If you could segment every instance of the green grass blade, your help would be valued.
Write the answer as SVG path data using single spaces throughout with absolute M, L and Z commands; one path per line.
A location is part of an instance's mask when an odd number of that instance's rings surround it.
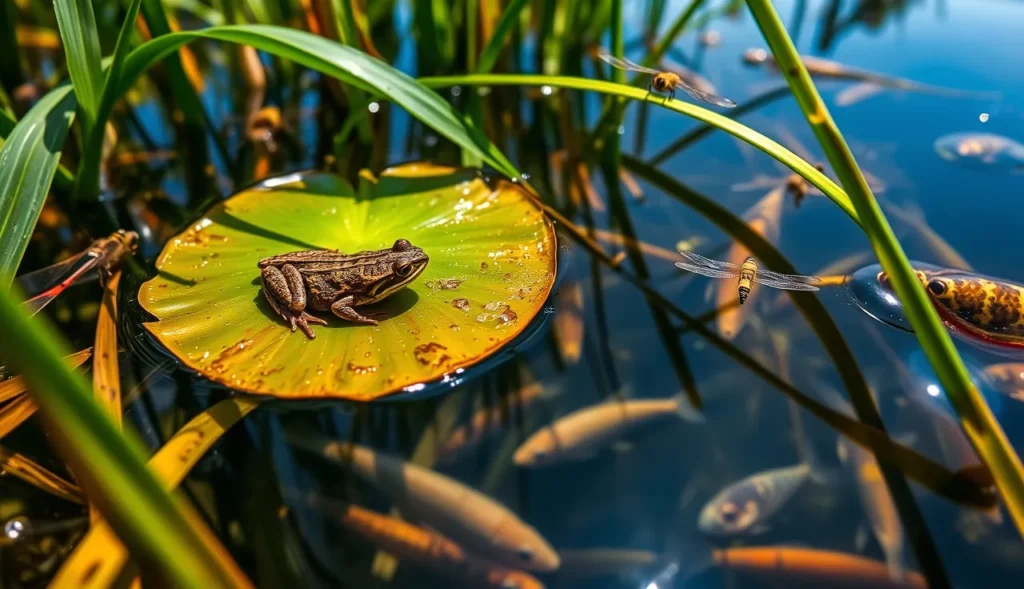
M 479 129 L 456 114 L 445 100 L 405 74 L 387 64 L 360 51 L 306 32 L 282 27 L 259 25 L 217 27 L 196 31 L 174 33 L 156 38 L 135 49 L 127 58 L 123 77 L 119 80 L 118 95 L 126 92 L 141 73 L 188 42 L 201 38 L 249 45 L 337 78 L 370 93 L 385 96 L 408 111 L 413 116 L 508 176 L 517 177 L 516 169 Z M 103 112 L 100 119 L 104 121 L 110 112 Z
M 871 191 L 854 157 L 817 90 L 782 22 L 769 0 L 747 0 L 748 5 L 807 119 L 854 206 L 877 257 L 892 283 L 918 339 L 960 419 L 964 429 L 979 455 L 995 476 L 996 482 L 1019 533 L 1024 534 L 1024 467 L 981 394 L 972 383 L 947 331 L 923 288 Z
M 76 177 L 62 165 L 58 165 L 57 174 L 54 180 L 55 188 L 60 191 L 66 193 L 70 192 L 73 188 Z M 1 149 L 6 139 L 13 131 L 17 123 L 17 121 L 4 111 L 0 110 L 0 147 Z
M 101 64 L 102 57 L 95 17 L 91 0 L 55 0 L 54 8 L 66 57 L 68 70 L 82 115 L 81 122 L 83 129 L 87 135 L 93 126 L 99 106 L 103 84 Z
M 818 188 L 858 224 L 859 218 L 847 194 L 830 179 L 804 160 L 773 140 L 734 120 L 691 103 L 675 100 L 655 98 L 649 102 L 691 117 L 732 135 L 764 152 L 806 179 Z M 560 76 L 496 74 L 419 78 L 419 82 L 428 87 L 435 88 L 459 85 L 477 86 L 481 85 L 548 86 L 598 92 L 643 101 L 647 95 L 646 90 L 587 78 Z
M 173 587 L 231 587 L 244 578 L 230 559 L 224 560 L 204 549 L 203 531 L 195 527 L 195 518 L 187 516 L 182 500 L 169 495 L 145 465 L 145 452 L 140 442 L 131 434 L 122 435 L 105 412 L 94 402 L 92 392 L 83 377 L 69 368 L 63 359 L 70 351 L 49 322 L 28 319 L 11 292 L 0 289 L 0 352 L 19 370 L 30 385 L 30 392 L 62 458 L 68 462 L 87 494 L 123 539 Z
M 475 73 L 484 74 L 490 72 L 496 63 L 507 40 L 520 16 L 521 12 L 527 4 L 527 0 L 512 0 L 505 8 L 493 34 L 483 49 L 475 69 Z
M 114 53 L 106 73 L 97 113 L 109 113 L 120 95 L 116 93 L 117 81 L 121 77 L 124 61 L 130 48 L 131 36 L 135 28 L 136 20 L 142 0 L 131 0 L 117 40 Z M 99 166 L 97 161 L 97 165 L 84 165 L 77 179 L 75 192 L 77 196 L 99 193 Z M 106 125 L 104 120 L 103 125 L 94 125 L 92 129 L 87 131 L 84 153 L 102 153 Z
M 8 289 L 24 254 L 59 164 L 61 151 L 73 119 L 76 101 L 70 85 L 64 85 L 47 93 L 15 126 L 0 149 L 0 292 Z

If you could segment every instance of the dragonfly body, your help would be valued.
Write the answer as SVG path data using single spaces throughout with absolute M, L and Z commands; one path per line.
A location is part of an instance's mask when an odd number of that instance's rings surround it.
M 693 99 L 719 106 L 731 108 L 736 106 L 735 102 L 727 98 L 716 95 L 704 89 L 698 88 L 693 84 L 683 80 L 681 76 L 672 72 L 665 72 L 642 66 L 624 58 L 618 58 L 606 53 L 602 53 L 598 56 L 607 63 L 617 68 L 652 75 L 651 80 L 647 90 L 665 94 L 674 99 L 676 90 L 682 90 Z
M 747 257 L 740 267 L 738 282 L 738 292 L 740 304 L 744 304 L 750 292 L 752 285 L 756 278 L 757 274 L 757 265 L 753 257 Z
M 679 251 L 684 261 L 674 263 L 677 267 L 695 273 L 714 278 L 738 279 L 738 288 L 739 300 L 741 304 L 745 302 L 754 283 L 785 290 L 817 291 L 822 282 L 818 277 L 784 274 L 759 269 L 753 257 L 748 257 L 739 265 L 733 263 L 708 259 L 693 252 Z
M 105 281 L 118 271 L 124 258 L 136 250 L 139 238 L 138 234 L 132 231 L 119 230 L 108 237 L 97 239 L 84 251 L 56 264 L 19 277 L 18 280 L 21 285 L 45 284 L 42 290 L 23 303 L 25 309 L 33 315 L 41 310 L 51 301 L 71 285 L 96 277 Z

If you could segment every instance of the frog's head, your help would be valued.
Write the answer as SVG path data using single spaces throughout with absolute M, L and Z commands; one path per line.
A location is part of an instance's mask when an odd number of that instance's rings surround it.
M 429 261 L 427 254 L 420 248 L 413 245 L 406 239 L 398 239 L 384 257 L 381 272 L 383 279 L 374 284 L 370 293 L 374 300 L 379 301 L 414 281 L 425 269 Z

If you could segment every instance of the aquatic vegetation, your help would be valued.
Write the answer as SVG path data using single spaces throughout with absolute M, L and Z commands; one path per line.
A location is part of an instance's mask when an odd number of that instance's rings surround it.
M 975 170 L 999 173 L 1024 173 L 1024 144 L 1007 137 L 991 133 L 954 133 L 935 139 L 934 146 L 936 153 L 945 160 Z
M 286 397 L 337 397 L 371 399 L 458 373 L 490 355 L 520 334 L 544 306 L 555 277 L 555 241 L 551 226 L 539 208 L 515 185 L 499 180 L 493 188 L 478 172 L 418 164 L 391 168 L 361 190 L 371 190 L 374 198 L 366 200 L 339 178 L 320 174 L 284 177 L 239 193 L 215 208 L 167 246 L 157 262 L 158 275 L 141 288 L 139 301 L 158 321 L 145 325 L 178 359 L 211 379 L 248 392 Z M 360 308 L 361 313 L 381 322 L 379 326 L 333 324 L 318 328 L 316 340 L 292 333 L 260 295 L 259 260 L 299 249 L 327 249 L 350 253 L 383 248 L 405 238 L 431 256 L 420 278 L 374 306 Z

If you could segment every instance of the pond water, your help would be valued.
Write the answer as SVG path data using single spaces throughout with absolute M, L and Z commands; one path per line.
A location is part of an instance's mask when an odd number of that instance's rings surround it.
M 977 464 L 941 398 L 914 336 L 868 317 L 839 285 L 797 296 L 820 303 L 836 327 L 813 329 L 785 292 L 761 287 L 745 302 L 742 325 L 724 329 L 713 315 L 719 281 L 683 272 L 651 252 L 627 256 L 621 271 L 645 280 L 664 300 L 656 300 L 562 233 L 555 295 L 537 320 L 546 322 L 501 362 L 423 395 L 366 404 L 281 402 L 263 406 L 230 432 L 195 467 L 183 487 L 254 582 L 263 587 L 416 587 L 503 586 L 454 565 L 438 570 L 391 558 L 352 525 L 338 525 L 341 501 L 395 516 L 403 488 L 386 480 L 383 458 L 362 469 L 328 462 L 288 442 L 299 435 L 349 442 L 423 466 L 502 504 L 560 554 L 560 569 L 530 573 L 548 588 L 762 587 L 805 582 L 817 586 L 922 586 L 917 570 L 934 586 L 985 587 L 1016 585 L 1024 578 L 1024 543 L 1003 508 L 962 505 L 891 467 L 881 468 L 894 491 L 892 500 L 873 459 L 788 398 L 766 375 L 753 372 L 730 348 L 837 413 L 850 415 L 848 387 L 858 369 L 875 396 L 883 423 L 896 440 L 951 471 Z M 1024 162 L 1012 146 L 990 161 L 946 147 L 949 134 L 987 133 L 1024 142 L 1024 76 L 1018 63 L 1024 4 L 1005 0 L 775 1 L 801 53 L 936 87 L 978 91 L 971 95 L 885 89 L 856 101 L 851 81 L 821 80 L 818 86 L 859 162 L 872 179 L 908 258 L 946 267 L 953 249 L 977 272 L 1024 284 L 1018 209 L 1024 189 Z M 685 187 L 667 191 L 639 166 L 628 167 L 644 197 L 608 185 L 600 167 L 591 171 L 595 196 L 586 207 L 572 202 L 550 179 L 548 153 L 585 134 L 572 121 L 598 119 L 601 98 L 567 91 L 501 88 L 482 99 L 489 109 L 517 105 L 524 132 L 503 130 L 505 149 L 577 224 L 635 238 L 670 252 L 684 239 L 709 258 L 724 259 L 733 240 L 683 201 L 702 195 L 741 217 L 785 181 L 789 172 L 767 156 L 723 133 L 712 132 L 680 150 L 663 151 L 699 124 L 657 105 L 630 103 L 618 135 L 627 161 L 657 159 L 656 169 Z M 139 327 L 138 277 L 122 282 L 125 391 L 132 393 L 125 417 L 155 449 L 192 416 L 230 394 L 229 390 L 177 369 Z M 862 232 L 836 205 L 812 191 L 798 206 L 787 193 L 782 196 L 775 246 L 801 275 L 847 274 L 876 261 Z M 743 52 L 766 44 L 743 6 L 735 17 L 725 14 L 680 37 L 668 52 L 668 63 L 685 64 L 742 107 L 785 83 L 771 69 L 743 64 Z M 124 179 L 124 189 L 160 218 L 140 250 L 150 264 L 171 234 L 197 216 L 196 206 L 215 189 L 230 194 L 232 181 L 190 184 L 179 165 Z M 563 432 L 540 461 L 516 450 L 561 418 L 602 402 L 676 399 L 674 406 L 589 446 Z M 317 77 L 288 71 L 268 97 L 298 112 L 296 153 L 274 171 L 310 168 L 332 139 L 319 134 Z M 458 152 L 392 106 L 374 113 L 378 132 L 391 136 L 373 161 L 391 163 L 421 159 L 458 163 Z M 825 159 L 795 101 L 784 94 L 738 116 L 739 120 L 813 161 Z M 48 311 L 76 346 L 91 345 L 95 289 L 79 286 Z M 0 480 L 0 485 L 23 499 L 32 522 L 77 515 L 66 505 L 44 501 L 18 481 Z M 157 147 L 174 148 L 173 132 L 154 99 L 142 102 L 135 113 Z M 230 81 L 212 76 L 204 100 L 217 120 L 237 128 Z M 1024 404 L 995 395 L 998 418 L 1018 451 L 1024 450 Z M 626 2 L 628 56 L 640 62 L 647 2 Z M 413 75 L 428 74 L 412 36 L 395 42 L 394 64 Z M 436 500 L 400 513 L 443 532 L 447 523 Z M 840 567 L 811 549 L 858 555 L 881 567 L 881 573 L 858 560 L 845 576 L 828 577 Z M 840 369 L 819 336 L 837 330 L 856 361 Z M 977 369 L 1008 358 L 956 341 Z M 744 560 L 759 546 L 791 560 L 755 566 Z M 456 539 L 469 552 L 509 555 L 471 535 Z M 527 37 L 521 62 L 529 73 L 543 47 Z M 413 16 L 399 3 L 393 20 L 398 31 L 409 30 Z M 42 266 L 55 252 L 35 243 L 27 260 Z M 689 1 L 667 1 L 661 32 Z M 498 517 L 464 495 L 469 517 Z M 713 499 L 720 526 L 697 524 Z M 686 326 L 679 311 L 698 320 L 716 339 Z M 11 443 L 40 441 L 40 433 L 18 431 Z M 721 499 L 724 488 L 765 473 Z M 542 546 L 524 541 L 534 550 L 523 561 L 535 564 Z M 709 46 L 698 41 L 713 30 L 720 42 Z M 130 206 L 118 205 L 122 217 L 139 219 Z M 5 558 L 5 575 L 22 570 Z M 601 239 L 612 254 L 623 248 Z M 241 149 L 237 133 L 227 149 Z

